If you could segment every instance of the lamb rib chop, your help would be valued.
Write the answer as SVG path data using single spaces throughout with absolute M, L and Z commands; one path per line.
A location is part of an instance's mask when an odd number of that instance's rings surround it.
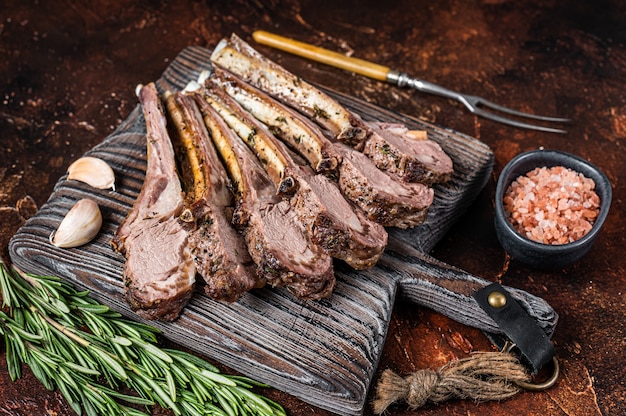
M 373 160 L 377 167 L 390 173 L 407 182 L 416 182 L 430 185 L 436 183 L 443 183 L 449 180 L 453 173 L 453 166 L 452 161 L 448 155 L 444 153 L 438 143 L 427 139 L 425 132 L 411 131 L 404 124 L 372 122 L 367 124 L 372 130 L 363 148 L 363 153 Z
M 225 69 L 215 67 L 211 81 L 218 85 L 253 116 L 267 126 L 269 130 L 303 157 L 315 171 L 331 177 L 336 176 L 339 163 L 337 156 L 332 148 L 332 143 L 325 137 L 320 129 L 299 113 L 284 105 Z
M 234 133 L 220 116 L 199 93 L 191 93 L 198 105 L 211 138 L 228 171 L 233 184 L 236 201 L 236 206 L 232 222 L 242 230 L 250 255 L 257 265 L 260 274 L 266 278 L 268 284 L 276 287 L 285 286 L 297 296 L 304 299 L 317 299 L 329 296 L 334 288 L 335 280 L 332 258 L 320 247 L 309 240 L 303 226 L 298 220 L 293 208 L 277 194 L 274 184 L 253 153 Z
M 350 147 L 338 142 L 333 143 L 324 136 L 323 132 L 306 118 L 224 69 L 216 68 L 212 81 L 218 85 L 252 115 L 267 126 L 271 132 L 307 160 L 310 166 L 317 171 L 337 180 L 340 189 L 345 197 L 364 211 L 370 219 L 384 226 L 393 226 L 403 228 L 413 227 L 422 223 L 433 200 L 434 191 L 422 183 L 404 183 L 377 168 L 371 160 L 363 154 Z
M 123 274 L 126 301 L 139 315 L 147 319 L 173 320 L 177 317 L 190 298 L 194 290 L 196 269 L 188 242 L 188 234 L 184 225 L 178 217 L 183 212 L 183 193 L 177 172 L 174 151 L 167 130 L 165 115 L 155 85 L 151 83 L 141 88 L 138 93 L 146 122 L 147 136 L 147 167 L 145 179 L 140 192 L 130 212 L 117 229 L 112 242 L 113 248 L 124 254 L 126 258 Z
M 245 292 L 265 284 L 264 280 L 257 277 L 254 263 L 249 255 L 243 238 L 235 229 L 231 223 L 232 212 L 234 208 L 233 197 L 229 188 L 230 182 L 207 131 L 201 115 L 193 99 L 179 92 L 174 94 L 168 93 L 164 94 L 164 100 L 172 123 L 175 127 L 183 151 L 178 153 L 182 165 L 188 168 L 182 170 L 188 172 L 187 186 L 184 211 L 180 217 L 189 225 L 189 244 L 196 266 L 197 271 L 205 281 L 204 291 L 210 298 L 231 302 L 236 300 Z
M 223 39 L 212 52 L 211 60 L 214 65 L 228 70 L 247 82 L 306 115 L 330 132 L 336 140 L 362 151 L 375 162 L 378 167 L 407 182 L 423 181 L 427 184 L 448 180 L 453 170 L 452 162 L 438 144 L 429 140 L 415 140 L 396 129 L 373 128 L 322 91 L 291 73 L 281 66 L 266 58 L 234 34 L 228 39 Z
M 356 147 L 362 147 L 367 134 L 367 129 L 359 119 L 326 94 L 300 78 L 292 74 L 279 65 L 271 61 L 258 52 L 236 35 L 232 34 L 230 39 L 224 39 L 217 44 L 211 57 L 211 61 L 215 64 L 222 67 L 239 76 L 247 82 L 295 108 L 329 130 L 337 139 Z
M 334 150 L 341 156 L 338 183 L 340 188 L 347 198 L 354 201 L 367 213 L 368 217 L 385 226 L 394 227 L 405 229 L 419 225 L 425 221 L 429 208 L 432 204 L 435 190 L 421 183 L 404 182 L 378 168 L 371 159 L 362 153 L 341 143 L 333 143 Z
M 209 78 L 206 83 L 205 98 L 239 136 L 256 154 L 259 159 L 268 162 L 262 164 L 273 179 L 279 192 L 288 178 L 294 186 L 289 191 L 288 198 L 298 217 L 305 227 L 312 241 L 318 244 L 334 257 L 343 260 L 355 269 L 366 269 L 374 266 L 382 254 L 387 243 L 387 234 L 383 226 L 368 219 L 361 210 L 357 209 L 344 198 L 336 184 L 323 175 L 314 173 L 310 167 L 297 163 L 283 143 L 274 137 L 270 131 L 227 94 L 213 78 Z

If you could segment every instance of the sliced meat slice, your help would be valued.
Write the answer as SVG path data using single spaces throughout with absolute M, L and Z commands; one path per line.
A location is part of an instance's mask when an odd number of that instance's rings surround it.
M 304 225 L 312 239 L 323 247 L 334 257 L 344 261 L 353 268 L 359 270 L 369 269 L 375 265 L 384 251 L 388 241 L 388 235 L 383 226 L 367 218 L 364 212 L 350 204 L 343 196 L 336 184 L 324 176 L 319 174 L 315 175 L 307 172 L 292 175 L 298 179 L 299 189 L 290 200 L 300 220 Z
M 422 224 L 426 218 L 429 208 L 433 202 L 434 194 L 433 189 L 421 183 L 407 183 L 399 181 L 393 176 L 377 168 L 371 159 L 362 153 L 341 143 L 334 143 L 334 149 L 341 157 L 341 163 L 339 167 L 339 187 L 346 197 L 356 202 L 369 218 L 385 226 L 391 226 L 405 229 Z
M 125 296 L 131 307 L 141 316 L 148 319 L 174 320 L 179 314 L 193 293 L 195 282 L 195 265 L 188 242 L 188 234 L 179 217 L 183 209 L 183 194 L 177 171 L 174 152 L 167 130 L 165 115 L 155 85 L 151 83 L 141 88 L 138 93 L 146 122 L 147 136 L 147 167 L 145 179 L 140 192 L 130 212 L 118 228 L 112 242 L 113 247 L 125 255 L 126 259 L 123 273 Z
M 311 240 L 327 250 L 331 256 L 345 261 L 355 269 L 364 269 L 373 267 L 382 254 L 387 243 L 387 234 L 383 226 L 370 220 L 343 197 L 336 184 L 325 176 L 315 173 L 309 168 L 296 163 L 287 149 L 268 129 L 251 115 L 214 82 L 210 78 L 207 82 L 207 100 L 237 134 L 257 155 L 262 160 L 281 160 L 281 164 L 275 163 L 263 163 L 264 167 L 274 180 L 279 192 L 288 177 L 295 185 L 287 196 L 296 213 L 308 232 Z
M 337 140 L 345 142 L 356 147 L 361 147 L 367 135 L 367 129 L 359 118 L 348 111 L 335 100 L 315 87 L 265 57 L 236 35 L 234 34 L 228 39 L 224 39 L 218 43 L 213 52 L 211 58 L 212 63 L 222 67 L 237 75 L 254 86 L 266 92 L 302 112 L 330 131 Z
M 210 135 L 222 159 L 233 183 L 236 202 L 236 207 L 233 217 L 233 222 L 242 229 L 249 253 L 269 285 L 277 287 L 285 286 L 297 296 L 304 299 L 317 299 L 329 296 L 334 288 L 335 280 L 332 258 L 320 247 L 309 240 L 302 223 L 298 221 L 293 208 L 276 194 L 276 187 L 253 153 L 235 134 L 220 116 L 199 93 L 192 93 L 199 107 Z
M 376 167 L 373 161 L 355 149 L 338 142 L 334 143 L 324 136 L 323 132 L 302 115 L 287 107 L 258 89 L 251 86 L 236 76 L 222 69 L 216 69 L 212 82 L 216 83 L 246 110 L 261 122 L 268 126 L 270 131 L 306 159 L 312 168 L 338 181 L 339 188 L 345 197 L 363 210 L 370 219 L 384 226 L 391 226 L 406 228 L 418 225 L 422 223 L 432 202 L 434 191 L 422 184 L 401 182 Z
M 382 123 L 374 122 L 368 124 L 372 131 L 367 140 L 362 152 L 372 159 L 379 168 L 395 175 L 406 182 L 418 182 L 426 184 L 441 183 L 448 181 L 453 173 L 453 164 L 450 158 L 435 141 L 427 139 L 424 131 L 411 131 L 405 125 L 396 123 Z
M 210 298 L 231 302 L 236 300 L 245 292 L 264 284 L 264 280 L 257 277 L 256 268 L 247 250 L 243 236 L 237 231 L 231 223 L 232 212 L 234 208 L 233 196 L 229 189 L 230 183 L 228 176 L 216 152 L 199 111 L 193 99 L 179 92 L 175 94 L 164 94 L 164 99 L 169 115 L 176 130 L 183 151 L 179 158 L 184 160 L 181 164 L 188 165 L 191 178 L 183 183 L 189 184 L 186 194 L 186 208 L 181 217 L 189 226 L 189 245 L 196 265 L 196 269 L 205 282 L 204 291 Z

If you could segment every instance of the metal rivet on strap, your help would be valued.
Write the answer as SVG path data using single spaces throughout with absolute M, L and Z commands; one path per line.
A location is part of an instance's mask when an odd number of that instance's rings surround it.
M 494 291 L 489 294 L 487 299 L 490 306 L 494 308 L 501 308 L 505 306 L 507 302 L 506 296 L 501 292 L 497 291 Z

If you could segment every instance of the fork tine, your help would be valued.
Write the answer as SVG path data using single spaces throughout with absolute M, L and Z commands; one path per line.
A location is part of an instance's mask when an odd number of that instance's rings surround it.
M 507 118 L 486 110 L 483 108 L 488 108 L 504 114 L 530 119 L 547 122 L 566 123 L 572 121 L 567 118 L 539 116 L 511 109 L 497 104 L 478 96 L 470 95 L 451 90 L 428 81 L 410 77 L 405 73 L 400 73 L 396 71 L 390 71 L 387 76 L 388 82 L 394 83 L 401 87 L 408 86 L 424 92 L 456 100 L 462 103 L 470 112 L 501 123 L 522 128 L 555 133 L 567 133 L 562 129 L 535 125 Z
M 555 117 L 551 117 L 536 115 L 515 110 L 494 103 L 481 97 L 477 97 L 477 105 L 481 105 L 500 112 L 520 117 L 528 118 L 542 121 L 551 122 L 566 123 L 571 122 L 572 119 Z
M 488 111 L 486 111 L 480 108 L 474 108 L 473 113 L 479 116 L 498 122 L 516 127 L 529 129 L 553 133 L 566 133 L 566 130 L 561 129 L 542 126 L 526 123 L 504 117 Z M 513 111 L 515 114 L 515 110 L 510 110 Z

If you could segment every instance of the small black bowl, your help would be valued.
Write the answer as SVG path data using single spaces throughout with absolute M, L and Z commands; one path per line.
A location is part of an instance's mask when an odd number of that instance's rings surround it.
M 607 177 L 596 166 L 577 156 L 560 151 L 539 149 L 520 154 L 514 158 L 505 166 L 498 179 L 495 197 L 495 229 L 501 245 L 512 258 L 530 266 L 540 269 L 556 269 L 565 267 L 577 261 L 585 255 L 594 243 L 607 216 L 612 198 L 612 187 Z M 512 225 L 506 217 L 504 210 L 503 197 L 510 184 L 518 177 L 525 174 L 538 167 L 553 167 L 562 166 L 583 174 L 595 182 L 595 190 L 600 199 L 600 212 L 591 230 L 580 239 L 570 243 L 559 245 L 552 245 L 536 242 L 520 234 Z

